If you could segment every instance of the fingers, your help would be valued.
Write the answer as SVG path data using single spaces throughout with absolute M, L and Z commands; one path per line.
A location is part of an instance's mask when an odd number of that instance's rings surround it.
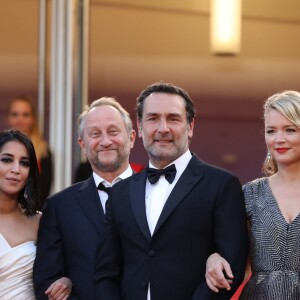
M 206 282 L 209 288 L 213 291 L 217 293 L 218 291 L 219 293 L 219 289 L 217 287 L 217 282 L 211 277 L 206 273 L 205 275 L 206 279 Z
M 227 277 L 231 279 L 235 278 L 234 277 L 232 273 L 232 272 L 231 268 L 229 264 L 225 259 L 223 262 L 224 271 Z
M 70 280 L 66 278 L 62 277 L 54 282 L 50 286 L 46 291 L 45 293 L 48 297 L 49 300 L 64 300 L 68 298 L 70 296 L 71 292 L 72 284 Z
M 52 290 L 51 292 L 46 295 L 48 295 L 48 299 L 55 300 L 64 300 L 68 299 L 69 295 L 70 295 L 69 292 L 65 291 L 61 291 L 59 290 L 55 292 L 55 290 Z
M 225 289 L 230 290 L 231 288 L 232 280 L 234 277 L 231 270 L 230 266 L 226 260 L 217 253 L 214 253 L 208 258 L 206 268 L 206 273 L 205 275 L 207 284 L 212 291 L 217 292 L 221 289 Z M 226 275 L 227 278 L 225 278 L 225 273 Z
M 208 285 L 212 290 L 216 292 L 220 289 L 225 289 L 230 290 L 231 288 L 230 284 L 232 284 L 232 280 L 230 279 L 226 279 L 222 271 L 222 269 L 214 270 L 208 270 L 205 276 L 206 276 L 206 280 Z

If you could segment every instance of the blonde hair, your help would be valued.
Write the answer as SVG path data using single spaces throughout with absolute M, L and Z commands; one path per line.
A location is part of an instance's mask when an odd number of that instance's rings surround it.
M 85 120 L 87 114 L 92 108 L 102 106 L 111 106 L 113 107 L 119 111 L 129 134 L 132 131 L 133 127 L 130 115 L 121 105 L 115 98 L 111 97 L 103 97 L 101 98 L 96 100 L 91 103 L 90 106 L 86 106 L 85 109 L 80 115 L 78 119 L 78 134 L 80 138 L 83 138 L 84 134 Z
M 292 123 L 300 129 L 300 94 L 298 91 L 288 90 L 273 95 L 266 100 L 264 104 L 264 119 L 266 119 L 267 114 L 272 110 L 276 110 Z M 263 165 L 263 172 L 268 176 L 272 175 L 278 171 L 277 162 L 271 157 L 269 153 L 268 153 Z
M 34 123 L 32 127 L 29 132 L 26 133 L 31 140 L 33 144 L 35 149 L 36 155 L 38 162 L 42 157 L 46 157 L 48 154 L 48 145 L 46 141 L 43 138 L 38 127 L 38 118 L 35 105 L 34 105 L 32 100 L 28 97 L 24 95 L 13 98 L 10 102 L 7 111 L 7 116 L 9 116 L 12 107 L 14 103 L 19 102 L 23 102 L 27 103 L 30 107 L 31 111 L 34 121 Z

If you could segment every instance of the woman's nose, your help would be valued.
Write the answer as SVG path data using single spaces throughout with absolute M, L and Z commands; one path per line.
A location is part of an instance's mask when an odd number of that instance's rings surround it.
M 285 141 L 285 136 L 284 132 L 278 131 L 277 133 L 276 131 L 275 140 L 277 142 L 281 142 Z
M 20 173 L 20 166 L 18 162 L 16 162 L 12 164 L 12 166 L 11 171 L 15 173 Z

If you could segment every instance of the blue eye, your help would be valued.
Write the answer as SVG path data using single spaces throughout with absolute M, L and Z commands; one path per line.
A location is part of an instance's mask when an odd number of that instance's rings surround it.
M 272 134 L 276 131 L 272 130 L 267 130 L 266 133 L 268 134 Z

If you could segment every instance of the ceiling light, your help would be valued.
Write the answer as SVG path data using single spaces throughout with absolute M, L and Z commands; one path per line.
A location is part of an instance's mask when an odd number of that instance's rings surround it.
M 231 55 L 239 53 L 240 49 L 241 27 L 241 0 L 211 0 L 211 15 L 210 20 L 211 24 L 210 33 L 211 45 L 211 49 L 214 54 L 227 54 Z

